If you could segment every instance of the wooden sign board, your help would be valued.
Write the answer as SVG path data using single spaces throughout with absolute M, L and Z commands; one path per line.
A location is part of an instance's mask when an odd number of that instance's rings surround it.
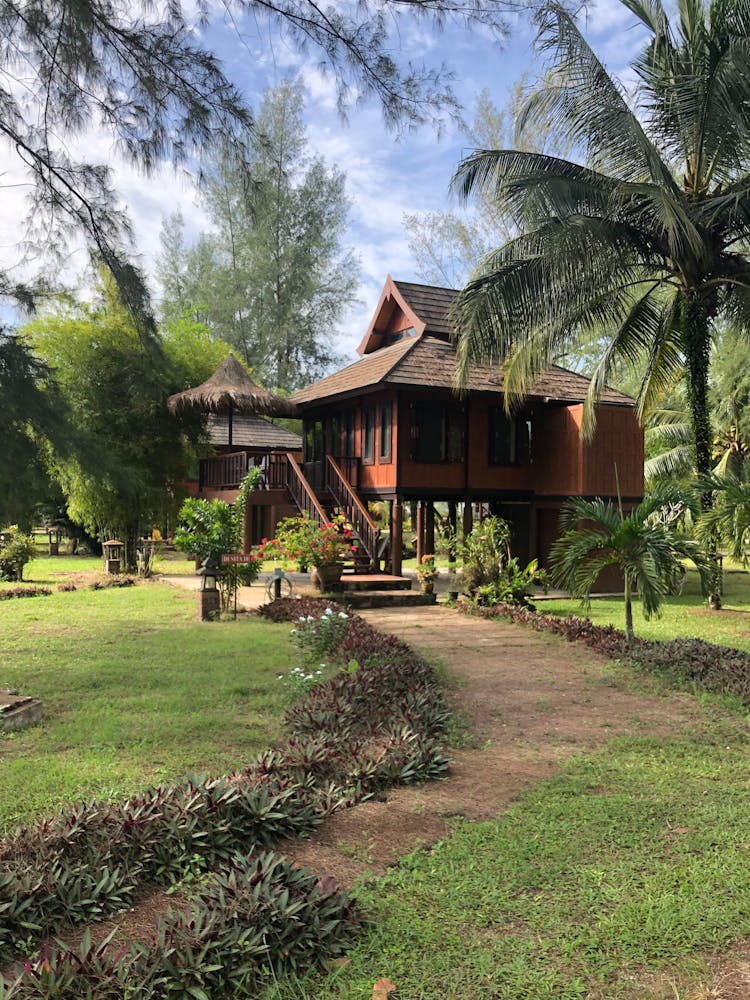
M 226 565 L 247 564 L 255 560 L 254 554 L 248 553 L 229 553 L 221 555 L 221 564 Z

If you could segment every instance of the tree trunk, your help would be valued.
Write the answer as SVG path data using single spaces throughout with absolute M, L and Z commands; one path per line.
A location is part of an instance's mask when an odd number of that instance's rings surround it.
M 632 610 L 632 600 L 631 585 L 629 576 L 626 571 L 624 578 L 625 613 L 626 625 L 625 629 L 626 635 L 626 641 L 629 648 L 634 644 L 633 615 Z
M 710 320 L 705 306 L 696 295 L 690 295 L 686 301 L 684 319 L 684 333 L 683 342 L 687 368 L 688 397 L 695 440 L 695 461 L 697 474 L 702 477 L 712 470 L 712 437 L 708 393 L 708 383 L 711 342 Z M 708 543 L 709 576 L 708 581 L 708 607 L 713 610 L 721 609 L 721 568 L 717 556 L 715 540 Z M 709 491 L 701 496 L 701 506 L 703 510 L 712 506 L 712 496 Z

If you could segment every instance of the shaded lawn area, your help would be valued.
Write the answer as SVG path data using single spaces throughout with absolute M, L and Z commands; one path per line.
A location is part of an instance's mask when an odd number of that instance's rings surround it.
M 637 597 L 634 602 L 634 629 L 637 637 L 653 640 L 668 640 L 680 637 L 697 637 L 719 645 L 730 646 L 750 652 L 750 573 L 734 569 L 724 572 L 723 609 L 718 612 L 708 610 L 702 596 L 697 572 L 690 569 L 682 596 L 666 597 L 661 618 L 653 618 L 649 623 L 644 619 Z M 584 609 L 578 600 L 540 600 L 536 607 L 543 612 L 562 616 L 573 615 L 586 615 L 597 625 L 612 625 L 623 631 L 625 618 L 623 598 L 593 598 L 588 609 Z
M 458 824 L 455 833 L 433 849 L 413 853 L 390 875 L 365 884 L 359 895 L 372 921 L 369 932 L 351 954 L 351 964 L 323 979 L 283 985 L 283 998 L 314 997 L 350 998 L 369 996 L 374 980 L 386 975 L 398 986 L 398 998 L 457 997 L 468 1000 L 523 998 L 527 1000 L 648 1000 L 700 995 L 691 990 L 708 975 L 703 951 L 720 951 L 750 932 L 750 869 L 748 865 L 747 794 L 749 781 L 747 737 L 717 722 L 697 736 L 666 741 L 624 737 L 602 751 L 568 762 L 558 777 L 539 785 L 496 822 Z
M 297 664 L 297 654 L 289 639 L 289 627 L 246 617 L 235 622 L 201 624 L 195 620 L 195 596 L 165 585 L 148 583 L 134 587 L 96 591 L 84 590 L 0 603 L 0 685 L 43 700 L 46 719 L 37 727 L 0 737 L 0 835 L 19 823 L 55 811 L 66 802 L 89 796 L 120 797 L 154 782 L 198 771 L 221 773 L 243 766 L 252 756 L 270 746 L 279 735 L 287 694 L 277 675 Z

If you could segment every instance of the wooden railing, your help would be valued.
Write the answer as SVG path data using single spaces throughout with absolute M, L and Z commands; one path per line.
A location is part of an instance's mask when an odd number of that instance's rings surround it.
M 210 488 L 217 489 L 234 488 L 239 487 L 248 470 L 248 464 L 253 459 L 245 452 L 226 454 L 207 459 L 201 460 L 199 464 L 199 489 Z
M 287 489 L 289 478 L 289 456 L 285 453 L 275 452 L 268 455 L 266 460 L 261 464 L 264 469 L 264 480 L 260 488 L 275 489 Z
M 339 507 L 353 527 L 372 564 L 377 565 L 379 558 L 379 546 L 380 532 L 366 507 L 345 477 L 341 468 L 335 459 L 328 455 L 326 467 L 326 487 L 330 491 Z
M 321 524 L 329 522 L 328 516 L 321 506 L 315 494 L 305 478 L 299 465 L 291 453 L 286 454 L 288 479 L 286 485 L 294 501 L 301 512 Z

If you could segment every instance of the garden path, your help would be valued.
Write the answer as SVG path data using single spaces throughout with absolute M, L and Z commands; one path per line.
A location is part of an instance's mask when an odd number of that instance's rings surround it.
M 308 840 L 284 845 L 284 851 L 316 872 L 332 874 L 347 885 L 366 872 L 381 873 L 398 858 L 445 836 L 454 817 L 482 820 L 497 817 L 530 785 L 551 776 L 562 760 L 576 752 L 600 746 L 620 734 L 673 735 L 687 727 L 692 731 L 701 724 L 701 708 L 694 698 L 674 692 L 662 694 L 644 679 L 644 691 L 626 690 L 611 664 L 584 647 L 507 623 L 475 618 L 438 605 L 426 608 L 365 610 L 362 615 L 378 629 L 395 634 L 445 670 L 451 701 L 459 719 L 463 746 L 454 751 L 450 774 L 445 780 L 390 790 L 385 801 L 370 801 L 334 816 Z

